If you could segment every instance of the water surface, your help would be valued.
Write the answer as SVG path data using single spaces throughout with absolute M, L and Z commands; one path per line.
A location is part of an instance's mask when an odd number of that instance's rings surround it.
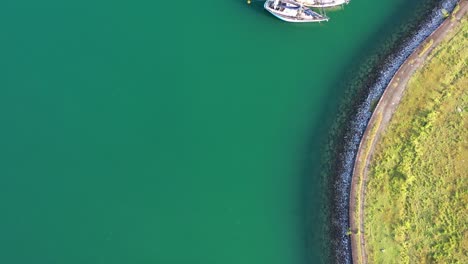
M 393 22 L 409 14 L 418 1 L 392 0 L 356 0 L 342 11 L 329 13 L 332 21 L 323 24 L 301 25 L 283 23 L 262 10 L 262 2 L 247 6 L 243 0 L 157 3 L 153 2 L 95 1 L 71 3 L 60 1 L 7 1 L 0 3 L 0 216 L 0 261 L 7 263 L 260 263 L 276 264 L 315 263 L 324 256 L 322 231 L 326 221 L 320 211 L 324 202 L 320 185 L 320 149 L 344 92 L 343 86 L 338 86 L 345 71 L 358 66 L 354 62 L 375 46 L 399 24 Z

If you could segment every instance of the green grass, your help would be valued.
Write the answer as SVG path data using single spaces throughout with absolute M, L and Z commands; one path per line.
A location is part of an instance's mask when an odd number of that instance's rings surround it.
M 370 167 L 365 204 L 365 232 L 369 263 L 468 263 L 468 226 L 467 222 L 468 188 L 468 125 L 467 121 L 468 101 L 468 23 L 465 19 L 446 41 L 434 49 L 425 65 L 412 76 L 403 99 L 378 145 Z
M 446 10 L 446 9 L 442 9 L 441 11 L 445 19 L 446 18 L 451 14 Z
M 452 16 L 453 15 L 457 14 L 460 9 L 460 4 L 457 4 L 452 12 Z

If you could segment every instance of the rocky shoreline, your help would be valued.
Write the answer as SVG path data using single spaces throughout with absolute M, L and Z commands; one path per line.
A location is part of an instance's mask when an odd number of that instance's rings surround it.
M 456 0 L 443 0 L 433 8 L 429 15 L 419 26 L 416 30 L 409 34 L 408 38 L 398 45 L 401 48 L 391 53 L 379 66 L 378 74 L 373 79 L 365 97 L 360 99 L 361 101 L 359 105 L 355 106 L 354 113 L 345 125 L 346 131 L 342 138 L 343 145 L 336 158 L 335 173 L 331 183 L 331 216 L 332 220 L 331 227 L 332 237 L 333 259 L 335 263 L 352 263 L 351 244 L 349 233 L 349 205 L 352 173 L 356 156 L 361 139 L 371 117 L 374 104 L 379 100 L 388 84 L 397 71 L 404 62 L 423 41 L 435 30 L 441 25 L 444 20 L 444 16 L 442 10 L 452 11 L 458 1 Z
M 386 129 L 405 92 L 408 82 L 412 77 L 414 72 L 422 67 L 431 51 L 435 49 L 446 37 L 448 33 L 458 26 L 461 19 L 465 14 L 468 9 L 468 1 L 462 0 L 459 3 L 459 9 L 456 14 L 452 14 L 450 18 L 445 20 L 425 41 L 421 43 L 411 56 L 407 58 L 392 79 L 385 90 L 373 112 L 361 141 L 355 161 L 352 178 L 352 183 L 350 197 L 350 214 L 351 240 L 353 263 L 368 263 L 367 259 L 367 245 L 363 230 L 365 229 L 364 212 L 364 204 L 366 193 L 366 184 L 369 173 L 368 168 L 377 144 L 380 140 L 382 134 Z

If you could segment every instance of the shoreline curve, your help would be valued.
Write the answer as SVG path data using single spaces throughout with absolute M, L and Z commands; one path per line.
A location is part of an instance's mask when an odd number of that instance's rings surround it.
M 376 106 L 367 125 L 363 135 L 360 141 L 353 168 L 351 180 L 351 186 L 349 202 L 349 215 L 351 247 L 352 263 L 367 263 L 366 246 L 364 234 L 364 205 L 366 184 L 368 175 L 368 167 L 374 152 L 376 144 L 382 135 L 405 92 L 406 87 L 414 72 L 422 67 L 431 51 L 441 43 L 449 32 L 460 23 L 460 21 L 468 12 L 468 0 L 460 0 L 458 3 L 460 7 L 453 20 L 450 16 L 440 25 L 424 40 L 417 47 L 398 69 L 385 89 Z

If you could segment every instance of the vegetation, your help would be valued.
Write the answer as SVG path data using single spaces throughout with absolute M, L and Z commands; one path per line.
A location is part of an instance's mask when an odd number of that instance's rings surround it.
M 455 15 L 460 9 L 460 4 L 457 4 L 452 12 L 452 15 Z
M 455 21 L 456 19 L 456 15 L 460 9 L 460 5 L 459 3 L 457 4 L 456 5 L 451 14 L 451 21 Z
M 445 9 L 442 9 L 441 11 L 445 19 L 446 18 L 448 17 L 450 13 Z
M 385 63 L 391 56 L 405 47 L 407 42 L 414 37 L 414 33 L 419 29 L 420 25 L 430 17 L 434 8 L 440 5 L 440 0 L 421 0 L 411 10 L 411 14 L 407 16 L 389 20 L 399 24 L 391 31 L 374 35 L 372 41 L 362 48 L 362 52 L 354 57 L 345 71 L 338 73 L 339 77 L 335 84 L 341 90 L 345 90 L 346 94 L 342 95 L 342 99 L 336 106 L 335 117 L 332 124 L 324 124 L 329 130 L 327 142 L 322 151 L 321 183 L 324 189 L 322 200 L 329 201 L 322 207 L 322 212 L 329 219 L 337 219 L 340 213 L 337 209 L 340 205 L 334 197 L 344 195 L 334 187 L 335 182 L 340 176 L 343 170 L 343 154 L 346 150 L 347 134 L 358 109 L 369 93 L 370 88 L 374 85 L 376 80 L 381 76 L 381 72 L 389 66 Z M 328 237 L 322 245 L 323 252 L 327 252 L 327 259 L 322 263 L 330 263 L 334 261 L 336 252 L 342 252 L 343 248 L 339 246 L 342 239 L 340 231 L 343 223 L 332 221 L 326 228 L 325 232 Z
M 369 263 L 468 263 L 468 225 L 467 221 L 468 187 L 468 129 L 467 117 L 468 105 L 468 49 L 468 23 L 465 19 L 446 41 L 433 50 L 423 68 L 415 73 L 409 83 L 404 97 L 381 140 L 378 144 L 370 167 L 365 204 L 365 232 Z

